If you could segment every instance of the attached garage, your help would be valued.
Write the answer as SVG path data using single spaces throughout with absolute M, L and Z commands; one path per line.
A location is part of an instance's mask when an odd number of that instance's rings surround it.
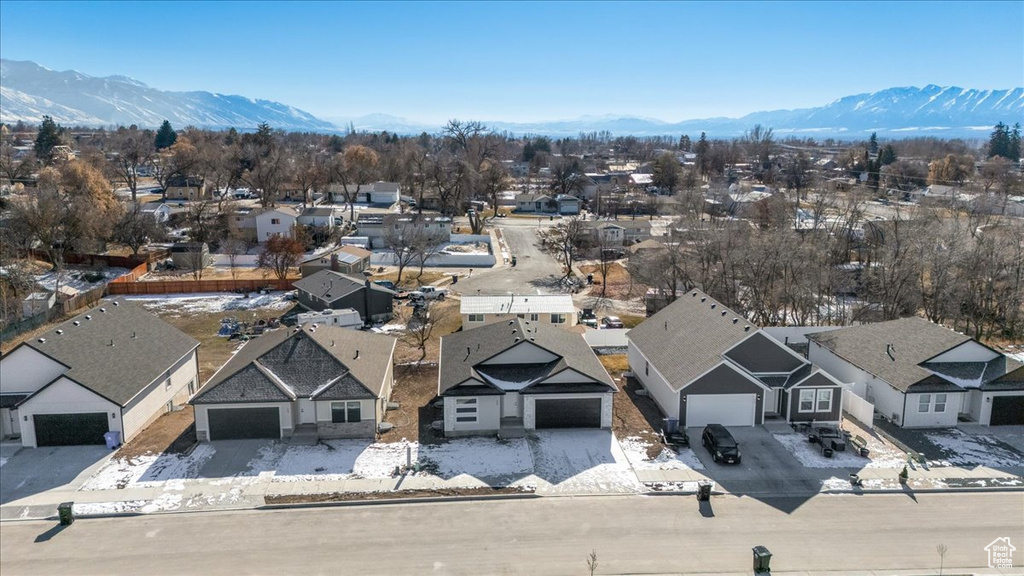
M 109 430 L 107 413 L 97 413 L 43 414 L 33 414 L 33 421 L 35 433 L 36 446 L 59 446 L 105 444 L 104 434 Z
M 207 410 L 207 414 L 210 440 L 248 439 L 275 439 L 281 436 L 279 407 L 246 407 L 244 408 L 211 408 Z
M 535 402 L 535 425 L 537 429 L 554 428 L 601 428 L 602 398 L 545 399 L 537 398 Z
M 1024 396 L 993 396 L 990 421 L 990 425 L 994 426 L 1001 425 L 1024 425 Z
M 693 394 L 686 396 L 686 412 L 685 427 L 702 427 L 710 423 L 715 423 L 727 426 L 756 426 L 757 400 L 757 394 Z

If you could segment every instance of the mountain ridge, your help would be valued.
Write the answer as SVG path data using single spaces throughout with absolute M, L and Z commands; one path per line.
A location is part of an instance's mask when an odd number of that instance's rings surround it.
M 618 135 L 653 136 L 688 134 L 694 137 L 703 131 L 714 137 L 738 136 L 756 124 L 772 128 L 777 135 L 861 138 L 872 132 L 891 137 L 938 135 L 949 137 L 985 137 L 995 123 L 1024 121 L 1024 88 L 984 90 L 929 84 L 923 87 L 903 86 L 841 97 L 818 107 L 753 112 L 737 118 L 719 117 L 670 122 L 637 114 L 586 115 L 575 119 L 538 122 L 481 121 L 493 130 L 558 137 L 605 131 Z M 38 122 L 45 113 L 61 124 L 102 126 L 135 124 L 153 128 L 166 119 L 176 126 L 196 125 L 202 127 L 252 129 L 261 121 L 283 130 L 326 132 L 344 132 L 351 126 L 358 132 L 388 131 L 403 134 L 436 133 L 443 126 L 381 113 L 320 118 L 302 110 L 274 101 L 200 91 L 176 92 L 157 90 L 127 76 L 94 77 L 75 70 L 58 72 L 32 62 L 0 59 L 0 120 Z

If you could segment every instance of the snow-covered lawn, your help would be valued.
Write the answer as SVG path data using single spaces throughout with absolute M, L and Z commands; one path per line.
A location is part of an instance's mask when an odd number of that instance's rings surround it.
M 630 464 L 635 469 L 650 469 L 659 470 L 682 469 L 699 470 L 705 468 L 690 448 L 682 448 L 677 451 L 664 447 L 656 459 L 648 459 L 647 450 L 650 444 L 637 437 L 628 437 L 618 441 Z
M 59 279 L 59 286 L 75 289 L 79 291 L 85 291 L 106 283 L 129 272 L 127 269 L 113 267 L 102 269 L 81 269 L 69 268 L 62 271 L 59 275 L 52 271 L 35 277 L 36 284 L 45 289 L 52 291 L 57 287 Z M 92 275 L 99 276 L 95 281 L 91 281 L 86 277 Z
M 523 476 L 532 473 L 534 467 L 529 446 L 525 439 L 515 439 L 500 441 L 490 438 L 463 438 L 452 440 L 444 444 L 421 446 L 419 452 L 421 460 L 428 459 L 436 463 L 438 467 L 438 474 L 445 478 L 452 478 L 462 475 L 467 475 L 478 478 L 503 478 Z
M 906 454 L 872 438 L 868 438 L 869 458 L 861 457 L 852 445 L 848 445 L 847 450 L 835 452 L 833 458 L 825 458 L 820 452 L 819 445 L 808 442 L 807 437 L 801 434 L 793 433 L 789 434 L 773 434 L 774 438 L 791 452 L 796 459 L 804 466 L 808 468 L 902 468 L 906 462 Z
M 946 455 L 945 461 L 955 466 L 971 466 L 978 465 L 992 467 L 1019 467 L 1024 465 L 1024 456 L 1010 447 L 989 436 L 981 435 L 969 435 L 959 430 L 953 429 L 948 431 L 930 433 L 926 434 L 927 439 L 941 449 Z
M 285 309 L 292 305 L 291 301 L 285 300 L 283 291 L 266 294 L 255 294 L 248 298 L 232 293 L 221 293 L 201 294 L 197 293 L 150 295 L 130 295 L 123 298 L 138 302 L 149 311 L 158 313 L 195 314 L 214 313 L 256 309 L 271 310 Z
M 529 441 L 534 460 L 534 474 L 539 478 L 553 485 L 551 491 L 563 493 L 624 492 L 641 492 L 642 488 L 625 454 L 613 434 L 605 430 L 566 430 L 537 431 Z
M 188 456 L 175 454 L 145 455 L 137 458 L 127 459 L 112 459 L 91 477 L 80 489 L 89 491 L 154 486 L 164 483 L 175 482 L 197 477 L 198 471 L 206 461 L 216 453 L 215 448 L 209 444 L 199 444 Z

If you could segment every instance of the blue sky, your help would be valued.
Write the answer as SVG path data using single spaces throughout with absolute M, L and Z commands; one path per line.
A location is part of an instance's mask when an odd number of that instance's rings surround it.
M 984 89 L 1024 86 L 1024 2 L 612 3 L 385 3 L 102 2 L 58 3 L 3 1 L 0 5 L 0 54 L 5 59 L 32 60 L 54 70 L 74 69 L 95 76 L 122 74 L 164 90 L 203 90 L 277 100 L 327 118 L 386 113 L 428 123 L 452 117 L 508 121 L 539 121 L 608 114 L 648 116 L 670 121 L 718 116 L 739 116 L 753 111 L 822 105 L 843 96 L 898 86 L 935 84 Z

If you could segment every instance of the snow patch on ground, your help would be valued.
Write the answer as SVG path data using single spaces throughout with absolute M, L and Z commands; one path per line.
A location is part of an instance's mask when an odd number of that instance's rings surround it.
M 444 444 L 420 446 L 420 459 L 428 459 L 438 464 L 438 475 L 448 478 L 464 475 L 480 478 L 503 478 L 527 475 L 533 472 L 533 463 L 529 445 L 525 439 L 514 439 L 503 441 L 497 441 L 491 438 L 465 438 L 452 440 Z
M 269 294 L 255 295 L 247 298 L 235 293 L 223 293 L 201 294 L 194 293 L 155 295 L 130 295 L 123 298 L 130 300 L 138 301 L 143 307 L 152 312 L 172 312 L 178 315 L 212 313 L 246 310 L 277 310 L 287 308 L 292 305 L 291 301 L 285 300 L 283 291 Z
M 639 470 L 647 470 L 651 469 L 658 470 L 683 469 L 698 470 L 705 468 L 690 448 L 682 448 L 677 451 L 667 448 L 663 448 L 660 454 L 653 460 L 648 458 L 647 450 L 650 445 L 639 437 L 628 437 L 618 441 L 632 468 Z
M 153 500 L 139 500 L 96 503 L 75 503 L 72 508 L 73 513 L 83 515 L 102 514 L 137 513 L 154 513 L 175 510 L 181 507 L 183 498 L 180 494 L 164 494 Z
M 1023 460 L 1021 454 L 1010 450 L 992 437 L 983 435 L 969 435 L 959 430 L 953 429 L 948 431 L 926 434 L 926 438 L 947 454 L 946 462 L 956 466 L 967 466 L 978 465 L 992 467 L 1020 467 Z
M 605 431 L 567 430 L 537 431 L 529 440 L 534 459 L 534 475 L 553 485 L 550 491 L 560 493 L 591 493 L 596 492 L 619 493 L 634 493 L 644 491 L 625 455 L 612 433 Z
M 810 443 L 805 435 L 792 433 L 794 434 L 773 434 L 774 438 L 788 450 L 804 466 L 808 468 L 902 468 L 906 462 L 906 455 L 902 452 L 889 447 L 881 442 L 869 440 L 870 458 L 860 457 L 851 444 L 846 451 L 835 452 L 833 458 L 825 458 L 820 452 L 819 445 Z
M 105 284 L 116 278 L 127 274 L 129 270 L 117 267 L 101 269 L 65 269 L 58 275 L 55 271 L 35 276 L 35 280 L 38 285 L 46 290 L 53 291 L 58 286 L 63 287 L 72 288 L 79 291 L 87 291 L 97 286 Z M 88 280 L 86 275 L 95 275 L 103 276 L 95 282 Z
M 137 487 L 156 486 L 170 481 L 176 490 L 184 489 L 183 480 L 196 477 L 201 465 L 216 453 L 215 448 L 209 444 L 199 444 L 188 456 L 176 454 L 144 455 L 138 458 L 110 460 L 79 489 L 84 491 L 110 490 Z
M 406 324 L 400 323 L 391 323 L 380 326 L 375 326 L 370 329 L 374 332 L 386 334 L 394 332 L 404 332 L 408 328 Z
M 9 458 L 0 457 L 0 467 L 7 463 L 8 459 Z

